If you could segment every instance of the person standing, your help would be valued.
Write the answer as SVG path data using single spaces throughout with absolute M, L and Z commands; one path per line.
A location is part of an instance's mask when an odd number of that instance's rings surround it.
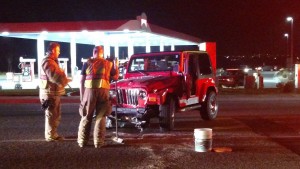
M 66 74 L 65 74 L 64 70 L 59 67 L 58 58 L 60 54 L 60 45 L 55 42 L 50 42 L 46 55 L 41 62 L 40 81 L 40 86 L 39 95 L 40 101 L 42 105 L 42 108 L 45 112 L 45 140 L 49 142 L 54 141 L 63 140 L 63 137 L 58 134 L 57 131 L 61 118 L 61 101 L 60 97 L 65 94 L 65 87 L 71 80 L 67 78 Z
M 81 116 L 81 120 L 79 126 L 78 133 L 78 137 L 77 141 L 80 147 L 83 147 L 88 143 L 92 122 L 94 113 L 95 111 L 96 118 L 94 127 L 93 138 L 95 148 L 99 148 L 105 145 L 106 123 L 106 116 L 111 113 L 111 104 L 109 99 L 110 79 L 117 80 L 119 76 L 119 72 L 117 67 L 118 63 L 117 59 L 114 67 L 112 62 L 104 59 L 103 46 L 95 46 L 93 50 L 93 56 L 87 60 L 87 62 L 83 65 L 81 73 L 80 88 L 80 99 L 81 101 L 79 109 L 79 113 Z

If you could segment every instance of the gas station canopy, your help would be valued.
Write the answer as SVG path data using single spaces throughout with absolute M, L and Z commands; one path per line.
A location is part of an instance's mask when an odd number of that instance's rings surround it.
M 0 23 L 0 36 L 20 38 L 31 39 L 36 39 L 43 38 L 43 40 L 63 42 L 67 42 L 69 43 L 73 41 L 80 44 L 103 45 L 126 47 L 131 45 L 136 46 L 157 46 L 198 45 L 200 44 L 200 39 L 192 36 L 167 29 L 148 23 L 146 15 L 143 12 L 141 16 L 137 16 L 136 20 L 99 21 L 56 22 L 21 23 Z
M 175 46 L 199 46 L 200 49 L 200 39 L 186 34 L 181 33 L 155 25 L 148 23 L 146 14 L 142 13 L 141 15 L 136 17 L 136 20 L 99 21 L 54 22 L 17 23 L 0 23 L 0 36 L 7 37 L 29 39 L 37 40 L 37 51 L 38 73 L 40 75 L 40 63 L 45 54 L 45 41 L 53 41 L 70 43 L 70 62 L 72 76 L 74 76 L 78 68 L 76 64 L 76 44 L 100 45 L 104 45 L 104 56 L 110 56 L 110 47 L 114 47 L 115 52 L 115 57 L 119 58 L 119 47 L 127 47 L 129 57 L 134 53 L 134 46 L 145 47 L 145 52 L 151 52 L 151 46 L 159 46 L 159 51 L 164 51 L 164 46 L 170 46 L 171 50 L 175 50 Z

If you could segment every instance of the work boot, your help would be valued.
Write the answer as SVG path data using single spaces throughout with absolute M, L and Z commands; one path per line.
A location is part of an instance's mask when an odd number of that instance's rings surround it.
M 44 139 L 48 142 L 59 141 L 63 141 L 64 139 L 64 137 L 60 136 L 59 136 L 52 138 L 52 137 Z
M 87 144 L 80 143 L 78 144 L 80 148 L 82 148 Z
M 101 143 L 103 144 L 95 144 L 95 148 L 99 148 L 103 147 L 107 145 L 106 143 Z
M 86 146 L 87 145 L 87 141 L 77 141 L 80 148 L 82 148 Z

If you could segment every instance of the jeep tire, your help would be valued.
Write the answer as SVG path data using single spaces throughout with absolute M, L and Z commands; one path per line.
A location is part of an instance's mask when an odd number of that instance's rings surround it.
M 165 104 L 161 105 L 159 120 L 160 127 L 161 131 L 170 131 L 174 129 L 175 114 L 176 110 L 176 104 L 174 98 L 168 96 L 167 101 Z
M 202 119 L 205 120 L 212 120 L 216 118 L 217 117 L 218 109 L 218 105 L 216 93 L 215 91 L 208 91 L 204 104 L 203 102 L 200 109 L 200 114 Z

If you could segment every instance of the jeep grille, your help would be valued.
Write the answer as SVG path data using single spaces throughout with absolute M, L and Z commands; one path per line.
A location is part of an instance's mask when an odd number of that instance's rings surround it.
M 120 104 L 125 104 L 137 106 L 138 105 L 138 101 L 139 91 L 138 89 L 119 89 L 117 90 L 118 102 Z

